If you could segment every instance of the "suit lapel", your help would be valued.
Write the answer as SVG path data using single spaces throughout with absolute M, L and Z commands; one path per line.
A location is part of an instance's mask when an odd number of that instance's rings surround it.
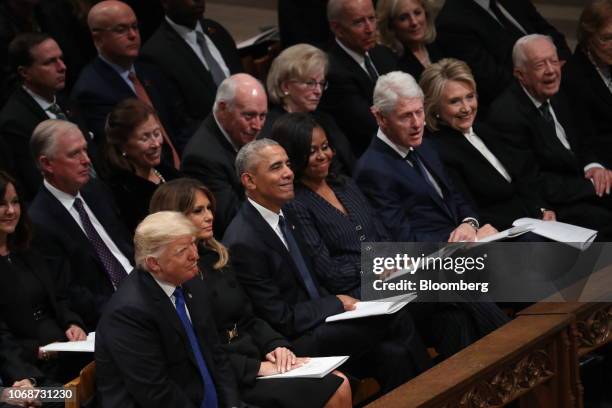
M 179 35 L 165 19 L 162 24 L 162 26 L 165 30 L 165 36 L 168 41 L 170 46 L 178 53 L 182 54 L 180 61 L 191 66 L 194 73 L 197 76 L 204 82 L 206 82 L 207 86 L 216 89 L 216 85 L 214 83 L 210 74 L 202 62 L 190 47 Z
M 370 94 L 373 92 L 374 84 L 372 80 L 369 76 L 353 58 L 348 54 L 336 43 L 335 43 L 332 51 L 343 61 L 343 65 L 353 73 L 357 79 L 365 94 Z
M 96 57 L 94 61 L 94 65 L 98 73 L 104 78 L 107 85 L 111 85 L 117 92 L 127 96 L 129 95 L 136 98 L 136 95 L 132 89 L 110 65 L 103 61 L 100 57 Z
M 39 121 L 43 121 L 49 119 L 49 117 L 46 113 L 34 99 L 20 86 L 17 91 L 17 95 L 24 105 Z

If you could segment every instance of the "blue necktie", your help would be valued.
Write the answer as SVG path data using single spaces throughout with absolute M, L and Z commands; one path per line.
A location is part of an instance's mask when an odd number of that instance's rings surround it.
M 201 408 L 217 408 L 218 406 L 217 395 L 214 383 L 202 354 L 193 326 L 187 314 L 183 290 L 181 287 L 177 287 L 173 294 L 175 298 L 176 310 L 186 332 L 194 355 L 204 384 L 204 400 L 202 401 Z
M 299 272 L 306 287 L 308 293 L 311 299 L 317 299 L 321 297 L 303 258 L 300 250 L 283 216 L 279 216 L 279 224 L 288 246 L 289 252 Z

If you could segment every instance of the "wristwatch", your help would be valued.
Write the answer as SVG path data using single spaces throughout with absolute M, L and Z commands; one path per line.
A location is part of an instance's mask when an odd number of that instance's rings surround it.
M 477 232 L 479 228 L 479 224 L 478 221 L 472 218 L 468 218 L 462 221 L 464 222 L 461 223 L 465 223 L 471 226 L 472 226 Z

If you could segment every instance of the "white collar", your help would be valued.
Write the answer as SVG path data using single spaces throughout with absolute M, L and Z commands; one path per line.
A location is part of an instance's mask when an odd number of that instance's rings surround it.
M 214 110 L 213 113 L 213 117 L 218 127 L 223 135 L 226 139 L 231 145 L 237 153 L 240 150 L 236 145 L 229 135 L 225 130 L 218 120 L 216 116 Z
M 467 137 L 476 136 L 475 132 L 473 131 L 473 127 L 470 127 L 467 133 L 463 133 L 463 135 Z
M 172 284 L 159 280 L 155 275 L 149 272 L 148 272 L 160 287 L 162 290 L 166 295 L 166 296 L 172 300 L 171 298 L 174 294 L 175 289 L 176 291 L 176 286 Z
M 172 20 L 166 15 L 165 18 L 166 20 L 171 26 L 180 36 L 184 38 L 188 36 L 192 36 L 195 38 L 197 32 L 201 32 L 199 33 L 205 34 L 199 20 L 196 24 L 194 29 L 176 23 Z
M 521 83 L 521 87 L 528 97 L 536 107 L 537 108 L 539 109 L 541 105 L 543 105 L 544 104 L 532 96 L 522 84 Z
M 360 65 L 363 65 L 365 62 L 365 55 L 367 55 L 367 52 L 363 55 L 356 52 L 352 50 L 347 47 L 337 38 L 336 37 L 336 41 L 339 46 L 353 59 Z
M 79 191 L 76 196 L 74 196 L 58 189 L 58 188 L 54 186 L 45 179 L 43 181 L 44 185 L 57 200 L 69 211 L 70 211 L 74 204 L 76 198 L 80 198 L 84 203 L 85 199 L 84 201 Z
M 478 4 L 480 6 L 486 10 L 489 10 L 490 8 L 490 0 L 474 0 L 474 2 Z
M 282 209 L 278 214 L 270 210 L 256 202 L 251 198 L 247 197 L 248 200 L 255 208 L 269 225 L 271 226 L 273 230 L 277 229 L 279 222 L 279 217 L 283 215 Z
M 21 86 L 27 94 L 28 93 L 43 110 L 46 111 L 51 106 L 56 103 L 56 99 L 55 94 L 52 102 L 50 102 L 43 97 L 31 90 L 25 85 Z
M 409 152 L 413 150 L 413 148 L 411 147 L 406 147 L 395 143 L 388 138 L 383 132 L 379 127 L 379 129 L 377 133 L 377 137 L 385 143 L 395 151 L 403 158 L 405 159 Z

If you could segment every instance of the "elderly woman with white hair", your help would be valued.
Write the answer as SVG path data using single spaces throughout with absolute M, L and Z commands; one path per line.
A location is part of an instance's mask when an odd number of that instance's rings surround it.
M 330 143 L 336 154 L 336 161 L 340 170 L 345 174 L 350 175 L 354 166 L 355 160 L 349 140 L 336 123 L 333 117 L 317 109 L 322 96 L 328 85 L 326 79 L 329 63 L 326 53 L 315 47 L 307 44 L 298 44 L 284 50 L 273 62 L 268 75 L 266 84 L 270 102 L 271 103 L 266 124 L 268 135 L 277 118 L 287 113 L 309 113 L 320 123 L 328 135 Z
M 187 217 L 178 212 L 163 211 L 148 216 L 137 226 L 134 239 L 136 268 L 124 281 L 107 305 L 97 329 L 96 346 L 97 393 L 101 407 L 131 406 L 136 407 L 211 407 L 242 406 L 232 370 L 222 349 L 206 300 L 204 288 L 189 281 L 198 275 L 198 253 L 196 245 L 196 227 Z

